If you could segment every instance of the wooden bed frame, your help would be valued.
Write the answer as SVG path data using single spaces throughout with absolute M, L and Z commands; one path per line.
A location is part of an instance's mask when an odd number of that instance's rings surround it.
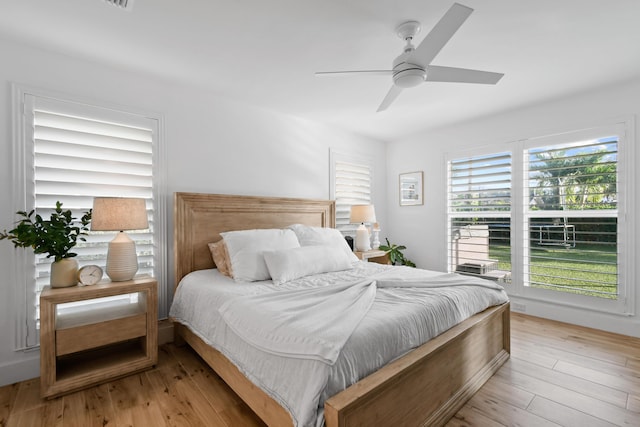
M 509 303 L 488 309 L 466 320 L 325 401 L 325 418 L 327 427 L 381 426 L 443 426 L 464 404 L 499 368 L 510 356 L 510 316 Z M 185 193 L 175 193 L 174 224 L 175 287 L 188 272 L 215 267 L 206 244 L 220 240 L 220 233 L 225 231 L 260 228 L 282 228 L 294 223 L 326 227 L 335 227 L 335 201 Z M 288 412 L 269 396 L 245 377 L 225 356 L 205 343 L 184 325 L 174 323 L 177 341 L 185 340 L 217 373 L 268 425 L 273 427 L 292 426 L 293 422 Z

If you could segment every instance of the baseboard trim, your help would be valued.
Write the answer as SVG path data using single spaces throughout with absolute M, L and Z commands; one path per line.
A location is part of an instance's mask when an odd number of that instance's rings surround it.
M 19 382 L 38 377 L 40 368 L 40 362 L 39 351 L 35 351 L 24 354 L 27 355 L 24 359 L 0 365 L 0 386 L 3 386 Z
M 173 322 L 167 319 L 158 321 L 158 345 L 161 345 L 173 342 L 174 338 L 174 333 Z

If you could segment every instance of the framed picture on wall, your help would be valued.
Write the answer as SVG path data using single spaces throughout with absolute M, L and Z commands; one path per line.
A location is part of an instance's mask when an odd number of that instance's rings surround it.
M 423 205 L 423 171 L 404 173 L 399 175 L 399 188 L 400 206 Z

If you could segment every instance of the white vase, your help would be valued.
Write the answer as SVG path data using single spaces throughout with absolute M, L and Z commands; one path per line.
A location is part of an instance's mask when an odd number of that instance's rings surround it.
M 76 286 L 77 284 L 78 263 L 75 258 L 64 258 L 59 261 L 54 261 L 51 265 L 50 287 L 57 288 Z

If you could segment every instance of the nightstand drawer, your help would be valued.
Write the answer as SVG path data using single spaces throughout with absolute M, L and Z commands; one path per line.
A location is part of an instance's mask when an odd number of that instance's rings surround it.
M 146 312 L 134 316 L 60 330 L 56 330 L 56 355 L 60 356 L 107 345 L 140 337 L 145 336 L 147 332 Z

